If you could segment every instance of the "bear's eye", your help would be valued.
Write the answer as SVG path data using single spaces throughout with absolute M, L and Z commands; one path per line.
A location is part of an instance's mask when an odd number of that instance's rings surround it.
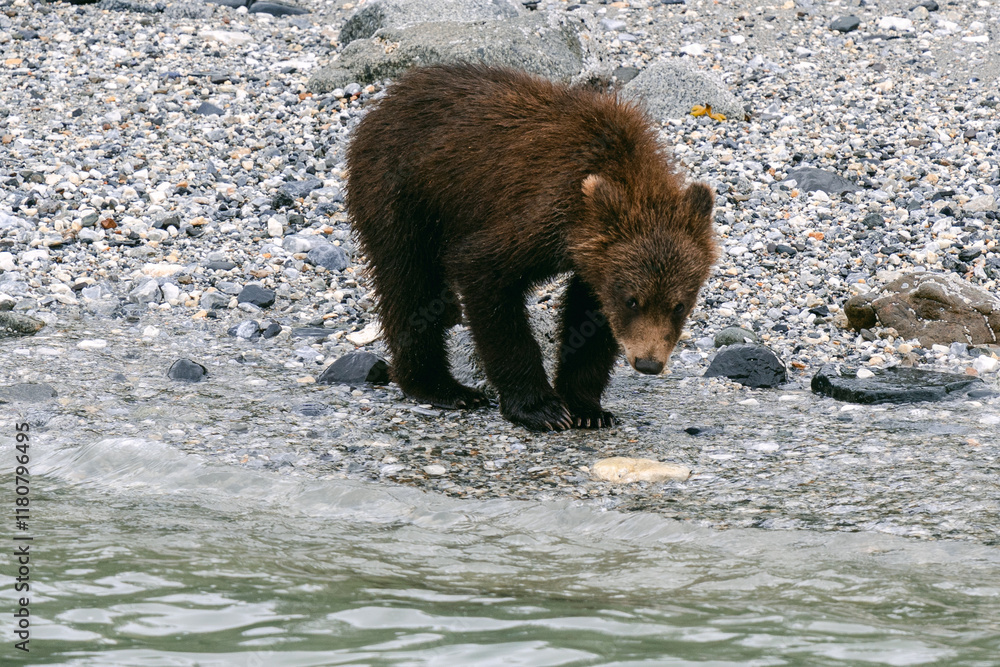
M 633 297 L 628 299 L 625 305 L 630 309 L 637 312 L 639 309 L 639 305 L 637 300 Z
M 686 306 L 682 303 L 678 303 L 673 310 L 673 316 L 676 318 L 680 318 L 684 316 L 686 311 Z

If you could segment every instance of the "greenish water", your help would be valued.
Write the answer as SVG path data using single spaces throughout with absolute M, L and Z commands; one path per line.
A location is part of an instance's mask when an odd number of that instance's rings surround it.
M 971 543 L 919 541 L 874 534 L 707 529 L 646 514 L 623 514 L 572 503 L 452 500 L 411 489 L 334 479 L 311 480 L 212 465 L 155 441 L 119 438 L 51 452 L 33 451 L 32 637 L 28 656 L 12 650 L 13 564 L 3 560 L 3 664 L 171 666 L 467 665 L 1000 665 L 1000 549 Z M 3 500 L 13 505 L 13 475 L 3 474 Z M 13 471 L 10 440 L 3 441 L 5 471 Z

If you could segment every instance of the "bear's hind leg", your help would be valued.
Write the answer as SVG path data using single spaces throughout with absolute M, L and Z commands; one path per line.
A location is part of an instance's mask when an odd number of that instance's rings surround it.
M 565 401 L 573 417 L 574 426 L 581 428 L 597 428 L 613 426 L 615 422 L 614 415 L 601 407 L 601 396 L 607 384 L 616 358 L 619 352 L 619 346 L 606 320 L 602 314 L 599 302 L 587 285 L 577 277 L 573 275 L 563 295 L 560 350 L 555 383 L 556 390 Z
M 406 395 L 415 400 L 445 409 L 465 408 L 469 409 L 486 405 L 489 401 L 481 391 L 462 385 L 451 374 L 445 343 L 445 331 L 453 324 L 460 307 L 454 293 L 441 278 L 441 267 L 424 258 L 411 258 L 404 268 L 397 263 L 400 258 L 397 253 L 392 267 L 381 267 L 375 262 L 370 268 L 377 293 L 378 311 L 392 356 L 391 375 Z

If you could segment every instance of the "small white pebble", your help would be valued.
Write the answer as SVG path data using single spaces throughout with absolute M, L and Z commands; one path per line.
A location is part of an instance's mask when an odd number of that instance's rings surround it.
M 981 355 L 975 359 L 972 365 L 979 374 L 997 372 L 1000 367 L 1000 361 L 989 356 Z

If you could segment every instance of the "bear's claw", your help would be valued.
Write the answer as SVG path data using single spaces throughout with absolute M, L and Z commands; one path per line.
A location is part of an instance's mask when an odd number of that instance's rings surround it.
M 580 416 L 574 415 L 574 424 L 575 428 L 593 429 L 612 427 L 618 423 L 613 414 L 607 411 L 599 410 Z
M 570 429 L 573 425 L 571 413 L 558 396 L 544 396 L 531 401 L 524 401 L 515 406 L 503 405 L 501 411 L 507 419 L 535 431 L 558 431 Z
M 453 386 L 446 389 L 439 389 L 430 394 L 426 393 L 404 392 L 411 398 L 422 403 L 426 403 L 438 408 L 447 409 L 475 409 L 487 405 L 489 401 L 486 395 L 481 391 L 467 387 L 456 382 Z

